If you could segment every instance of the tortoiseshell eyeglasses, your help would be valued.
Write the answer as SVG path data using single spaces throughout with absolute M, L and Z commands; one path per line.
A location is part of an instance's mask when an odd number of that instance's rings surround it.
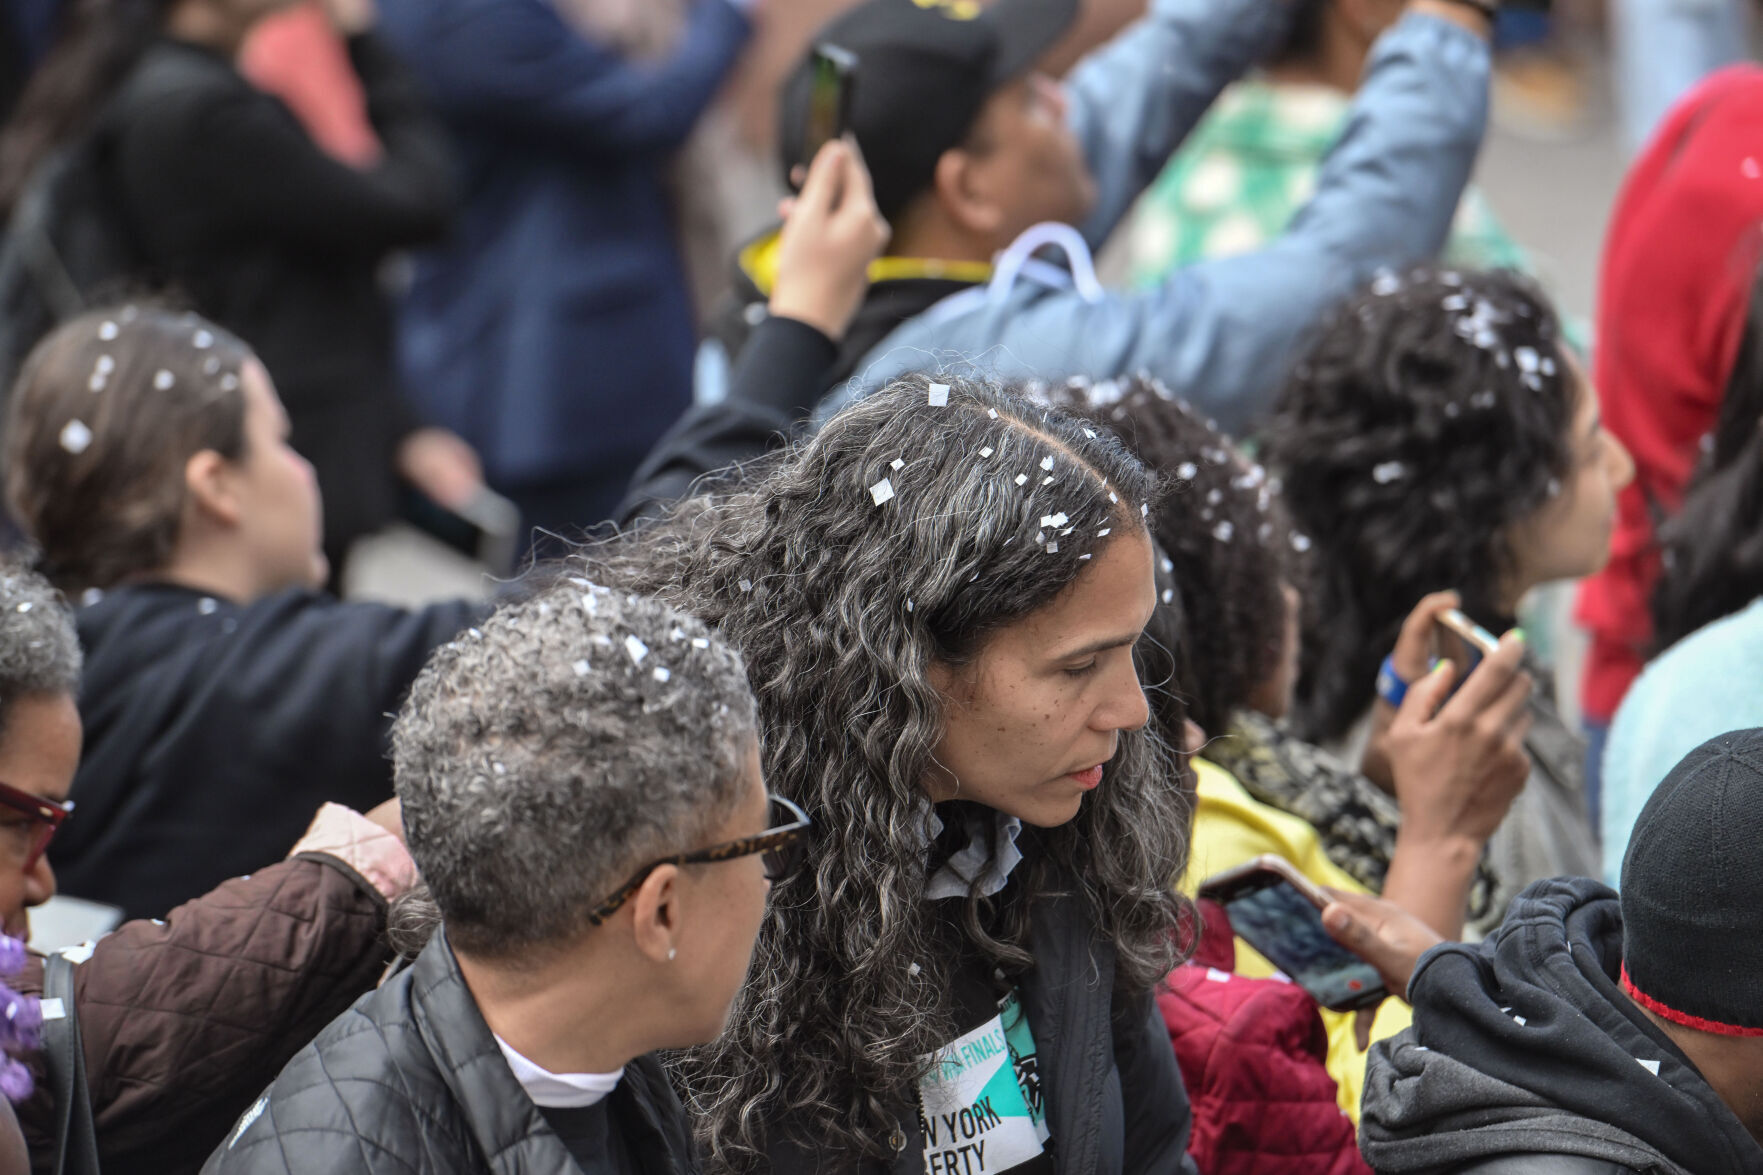
M 73 801 L 57 802 L 45 799 L 0 782 L 0 817 L 7 811 L 23 814 L 26 819 L 21 821 L 0 820 L 0 843 L 6 843 L 15 850 L 13 855 L 21 859 L 23 872 L 30 872 L 43 855 L 57 830 L 74 808 Z
M 766 880 L 776 883 L 790 876 L 799 864 L 805 835 L 812 822 L 801 808 L 789 800 L 773 795 L 768 797 L 775 819 L 782 817 L 782 822 L 760 834 L 715 845 L 700 850 L 667 856 L 650 862 L 637 871 L 627 882 L 589 915 L 590 924 L 598 926 L 626 903 L 639 889 L 652 871 L 661 866 L 712 863 L 762 853 Z

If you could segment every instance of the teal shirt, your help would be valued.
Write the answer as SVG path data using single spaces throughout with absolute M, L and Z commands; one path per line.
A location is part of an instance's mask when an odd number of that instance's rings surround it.
M 1602 808 L 1605 880 L 1613 887 L 1619 884 L 1622 861 L 1636 820 L 1653 792 L 1677 763 L 1707 740 L 1731 731 L 1763 727 L 1763 598 L 1741 611 L 1701 628 L 1667 650 L 1647 667 L 1627 694 L 1611 726 L 1604 755 Z

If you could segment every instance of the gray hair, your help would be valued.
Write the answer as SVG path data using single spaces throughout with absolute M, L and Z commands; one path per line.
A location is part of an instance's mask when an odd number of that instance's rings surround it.
M 738 804 L 748 755 L 757 738 L 754 705 L 741 658 L 701 623 L 649 598 L 617 594 L 580 579 L 569 579 L 502 611 L 438 650 L 417 679 L 392 732 L 394 772 L 409 847 L 455 946 L 489 958 L 565 943 L 586 929 L 590 911 L 646 860 L 692 848 Z
M 654 593 L 716 625 L 746 658 L 763 723 L 767 784 L 815 817 L 814 868 L 777 885 L 758 940 L 753 974 L 721 1039 L 679 1061 L 678 1077 L 700 1115 L 707 1170 L 762 1168 L 767 1126 L 784 1120 L 823 1143 L 883 1160 L 929 1054 L 956 1033 L 950 966 L 926 901 L 925 782 L 945 726 L 944 702 L 930 674 L 933 666 L 971 664 L 992 635 L 1056 600 L 1114 538 L 1144 534 L 1160 484 L 1111 432 L 997 386 L 951 377 L 910 377 L 842 409 L 817 433 L 701 497 L 681 503 L 634 534 L 583 548 L 576 563 L 595 578 Z M 966 942 L 998 966 L 1031 967 L 1030 909 L 1048 894 L 1078 891 L 1099 938 L 1114 949 L 1122 990 L 1149 992 L 1174 963 L 1182 904 L 1170 884 L 1184 871 L 1191 813 L 1180 763 L 1154 729 L 1122 731 L 1107 786 L 1088 796 L 1070 824 L 1039 832 L 1011 884 L 995 901 L 971 893 L 961 919 Z
M 82 665 L 82 654 L 70 609 L 61 594 L 43 576 L 13 564 L 0 562 L 0 731 L 4 728 L 13 703 L 21 698 L 38 695 L 77 695 Z

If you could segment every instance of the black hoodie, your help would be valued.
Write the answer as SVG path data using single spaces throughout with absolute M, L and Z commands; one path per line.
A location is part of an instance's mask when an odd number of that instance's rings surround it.
M 1411 983 L 1414 1027 L 1373 1047 L 1368 1063 L 1361 1132 L 1361 1151 L 1379 1174 L 1474 1171 L 1478 1160 L 1515 1156 L 1498 1169 L 1516 1174 L 1532 1169 L 1516 1156 L 1576 1156 L 1613 1165 L 1564 1168 L 1698 1175 L 1755 1175 L 1763 1170 L 1763 1150 L 1678 1048 L 1618 988 L 1623 926 L 1616 893 L 1591 879 L 1563 878 L 1536 883 L 1516 897 L 1502 926 L 1482 944 L 1448 944 L 1425 955 Z M 1537 1171 L 1564 1169 L 1538 1160 Z

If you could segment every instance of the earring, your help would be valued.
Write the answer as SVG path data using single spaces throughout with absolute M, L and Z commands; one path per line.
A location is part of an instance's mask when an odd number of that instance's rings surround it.
M 677 950 L 674 948 L 670 948 L 667 957 L 669 961 L 673 961 L 677 954 Z

